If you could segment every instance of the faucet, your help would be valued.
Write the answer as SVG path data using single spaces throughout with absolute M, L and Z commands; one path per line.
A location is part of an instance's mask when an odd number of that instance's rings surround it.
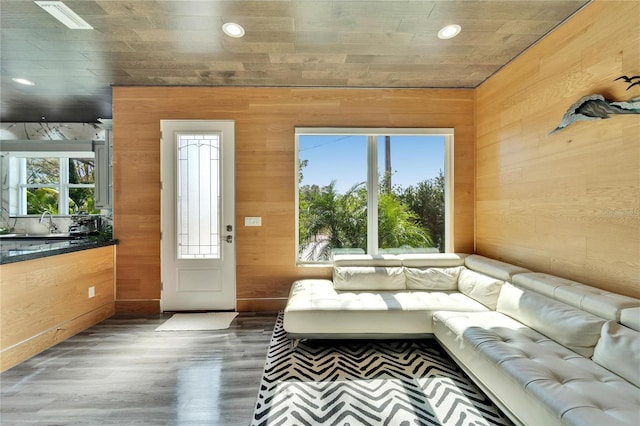
M 54 233 L 58 230 L 58 228 L 53 221 L 52 217 L 52 213 L 48 210 L 45 210 L 40 217 L 39 222 L 41 224 L 43 223 L 44 217 L 47 213 L 49 216 L 49 224 L 47 225 L 49 229 L 49 232 Z

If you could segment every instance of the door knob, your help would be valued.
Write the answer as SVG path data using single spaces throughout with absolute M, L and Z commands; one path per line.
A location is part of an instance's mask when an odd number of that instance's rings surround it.
M 223 237 L 224 241 L 226 241 L 228 243 L 232 243 L 233 241 L 233 236 L 231 235 L 227 235 Z

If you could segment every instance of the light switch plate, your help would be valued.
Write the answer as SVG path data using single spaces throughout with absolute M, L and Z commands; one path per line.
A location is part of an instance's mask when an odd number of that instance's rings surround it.
M 95 297 L 95 288 L 96 287 L 92 286 L 88 288 L 88 297 L 91 298 Z
M 244 221 L 245 226 L 261 226 L 261 217 L 246 217 L 245 216 Z

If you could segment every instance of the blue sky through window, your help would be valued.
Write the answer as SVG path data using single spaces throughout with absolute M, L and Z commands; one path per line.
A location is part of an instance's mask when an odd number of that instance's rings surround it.
M 300 185 L 314 185 L 325 186 L 335 179 L 337 192 L 343 193 L 356 183 L 366 181 L 367 174 L 366 170 L 367 160 L 366 150 L 367 146 L 367 135 L 299 135 L 299 157 L 301 161 L 308 160 L 307 166 L 303 168 L 303 180 Z M 422 181 L 436 177 L 444 167 L 445 136 L 397 136 L 391 137 L 391 156 L 392 184 L 404 188 Z M 378 136 L 378 171 L 384 171 L 384 136 Z

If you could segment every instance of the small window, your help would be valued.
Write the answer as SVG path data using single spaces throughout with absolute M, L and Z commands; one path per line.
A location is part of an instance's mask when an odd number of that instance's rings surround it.
M 48 152 L 45 156 L 24 156 L 16 155 L 10 159 L 13 168 L 18 173 L 11 173 L 12 183 L 9 188 L 11 211 L 12 215 L 39 215 L 47 211 L 55 215 L 63 216 L 81 212 L 92 213 L 100 213 L 99 209 L 95 209 L 95 158 L 74 157 L 70 156 L 51 157 Z
M 447 219 L 451 208 L 448 191 L 451 186 L 449 155 L 453 142 L 453 129 L 317 129 L 297 128 L 296 132 L 297 156 L 297 263 L 329 262 L 335 254 L 427 253 L 448 251 L 451 222 Z

